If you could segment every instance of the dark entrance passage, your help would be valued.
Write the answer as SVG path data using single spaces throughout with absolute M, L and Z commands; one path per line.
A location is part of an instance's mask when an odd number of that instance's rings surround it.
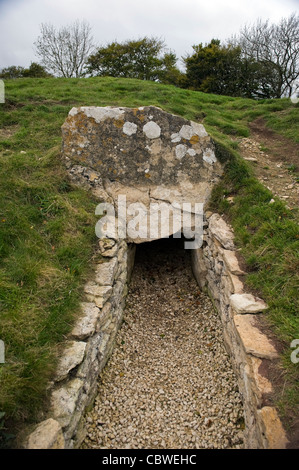
M 186 277 L 185 282 L 187 287 L 189 283 L 197 292 L 200 289 L 195 285 L 191 268 L 191 259 L 190 250 L 184 250 L 184 244 L 185 240 L 182 238 L 175 238 L 171 237 L 151 242 L 144 243 L 136 246 L 136 251 L 134 269 L 133 274 L 134 278 L 139 277 L 146 282 L 147 286 L 151 286 L 154 291 L 156 286 L 157 301 L 156 304 L 161 306 L 161 302 L 168 306 L 166 310 L 171 311 L 172 300 L 166 292 L 170 285 L 175 285 L 181 277 Z M 178 284 L 177 296 L 180 289 Z M 135 281 L 135 289 L 141 287 L 137 287 Z M 131 290 L 135 290 L 132 284 Z
M 128 293 L 123 325 L 118 334 L 115 349 L 99 380 L 99 391 L 94 408 L 87 416 L 87 436 L 82 448 L 106 448 L 113 449 L 132 448 L 155 449 L 240 448 L 243 444 L 243 410 L 236 379 L 223 343 L 221 322 L 209 298 L 201 292 L 192 274 L 189 250 L 184 250 L 184 239 L 164 239 L 137 246 L 134 268 Z

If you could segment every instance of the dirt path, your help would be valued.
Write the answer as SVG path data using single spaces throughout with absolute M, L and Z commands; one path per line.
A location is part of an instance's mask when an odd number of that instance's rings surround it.
M 251 124 L 251 138 L 244 138 L 239 141 L 239 147 L 242 155 L 246 160 L 251 161 L 253 166 L 256 177 L 276 196 L 285 201 L 287 206 L 292 209 L 299 207 L 299 182 L 298 178 L 299 168 L 299 145 L 294 143 L 270 130 L 262 119 L 258 119 Z
M 236 378 L 224 347 L 221 322 L 209 298 L 201 293 L 192 274 L 188 250 L 184 250 L 181 244 L 179 249 L 176 240 L 161 240 L 143 245 L 141 251 L 137 252 L 135 265 L 129 291 L 123 325 L 118 335 L 115 349 L 99 380 L 99 392 L 93 409 L 86 417 L 87 436 L 81 448 L 113 449 L 130 448 L 152 449 L 239 448 L 243 446 L 243 411 Z

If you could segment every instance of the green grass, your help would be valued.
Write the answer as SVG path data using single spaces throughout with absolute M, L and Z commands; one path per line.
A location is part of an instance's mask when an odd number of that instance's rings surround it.
M 227 214 L 235 229 L 237 240 L 250 269 L 247 284 L 259 292 L 271 306 L 267 318 L 276 334 L 285 344 L 284 367 L 289 380 L 281 403 L 281 410 L 298 402 L 298 392 L 295 385 L 297 367 L 290 363 L 288 346 L 292 339 L 299 337 L 297 294 L 298 282 L 298 230 L 295 211 L 288 211 L 282 201 L 269 205 L 272 194 L 253 178 L 248 166 L 238 158 L 236 137 L 249 136 L 249 123 L 258 117 L 263 117 L 270 127 L 296 142 L 299 142 L 299 108 L 286 99 L 258 101 L 205 94 L 144 81 L 109 78 L 90 78 L 86 79 L 19 79 L 5 82 L 6 102 L 0 106 L 0 337 L 5 343 L 6 363 L 0 366 L 0 412 L 5 412 L 6 426 L 14 431 L 39 418 L 39 411 L 46 407 L 47 399 L 46 387 L 55 369 L 57 347 L 71 329 L 79 309 L 84 281 L 88 277 L 90 260 L 96 243 L 94 213 L 96 202 L 90 195 L 70 184 L 60 159 L 61 137 L 61 126 L 72 106 L 124 106 L 133 107 L 153 105 L 195 121 L 203 122 L 207 130 L 217 142 L 218 155 L 227 165 L 224 179 L 214 191 L 211 203 L 214 210 Z M 235 205 L 227 204 L 226 195 L 235 195 Z

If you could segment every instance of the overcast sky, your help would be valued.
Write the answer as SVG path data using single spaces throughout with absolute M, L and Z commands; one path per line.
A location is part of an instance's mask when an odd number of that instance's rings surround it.
M 242 25 L 255 22 L 258 18 L 267 19 L 274 23 L 279 21 L 283 17 L 287 17 L 293 12 L 299 12 L 299 0 L 180 0 L 0 0 L 0 69 L 12 65 L 17 65 L 28 67 L 32 61 L 39 61 L 34 53 L 33 44 L 40 32 L 40 23 L 50 23 L 58 27 L 72 23 L 77 19 L 85 19 L 91 26 L 95 42 L 99 45 L 103 45 L 114 40 L 120 42 L 125 40 L 148 36 L 158 37 L 164 40 L 168 48 L 173 50 L 179 58 L 192 52 L 192 45 L 207 42 L 214 38 L 224 40 L 239 31 Z

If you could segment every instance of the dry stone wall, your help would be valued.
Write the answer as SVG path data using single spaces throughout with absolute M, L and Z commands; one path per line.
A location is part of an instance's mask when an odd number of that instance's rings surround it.
M 133 265 L 135 249 L 132 245 L 128 246 L 124 240 L 117 240 L 108 239 L 100 240 L 98 252 L 100 259 L 94 266 L 94 278 L 87 283 L 84 288 L 86 299 L 81 305 L 81 313 L 68 339 L 63 345 L 61 355 L 53 382 L 49 385 L 50 405 L 49 410 L 43 421 L 39 423 L 26 440 L 24 447 L 31 449 L 70 449 L 78 446 L 84 437 L 81 421 L 85 410 L 92 402 L 96 394 L 97 380 L 112 351 L 116 334 L 121 324 L 127 288 Z
M 273 391 L 271 382 L 266 372 L 271 361 L 275 361 L 278 357 L 278 353 L 272 341 L 261 329 L 259 322 L 259 317 L 268 307 L 264 301 L 245 291 L 243 281 L 245 273 L 239 265 L 237 249 L 234 244 L 234 235 L 231 228 L 220 215 L 207 212 L 205 218 L 205 226 L 202 247 L 192 251 L 192 266 L 194 274 L 200 287 L 208 291 L 220 315 L 222 321 L 225 345 L 233 363 L 243 401 L 245 421 L 245 447 L 251 449 L 284 449 L 288 442 L 285 431 L 279 418 L 276 409 L 267 405 L 267 399 Z

